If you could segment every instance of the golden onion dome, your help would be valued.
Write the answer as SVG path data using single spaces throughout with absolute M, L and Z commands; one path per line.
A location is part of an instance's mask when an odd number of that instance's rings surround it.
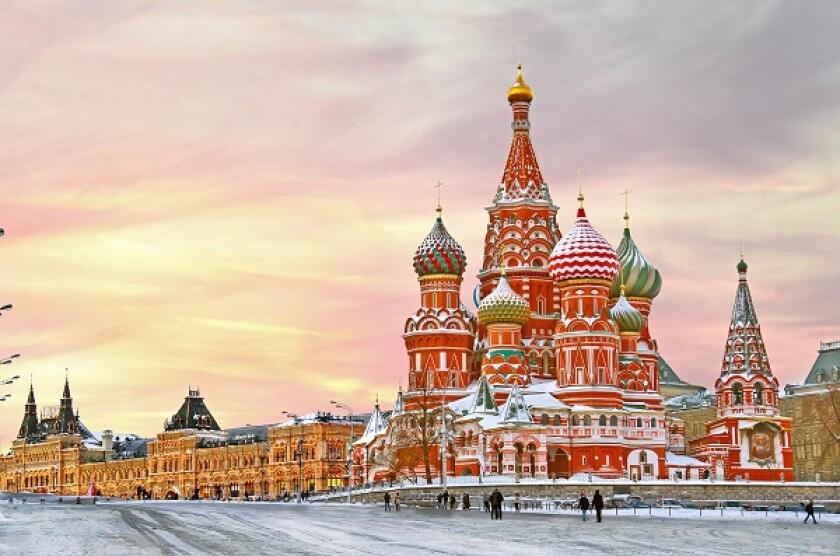
M 530 103 L 533 99 L 534 96 L 533 91 L 529 85 L 523 79 L 521 71 L 521 62 L 518 66 L 518 72 L 516 80 L 509 90 L 507 96 L 509 103 L 522 102 L 526 102 Z
M 531 313 L 529 304 L 511 288 L 503 271 L 499 281 L 494 291 L 482 300 L 479 305 L 478 316 L 480 322 L 485 325 L 502 323 L 523 325 L 530 319 Z

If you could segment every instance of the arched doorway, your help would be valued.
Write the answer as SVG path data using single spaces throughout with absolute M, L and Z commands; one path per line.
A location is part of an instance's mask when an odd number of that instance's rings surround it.
M 178 500 L 180 497 L 179 493 L 176 489 L 172 488 L 170 488 L 170 489 L 166 491 L 164 498 L 166 500 Z
M 569 456 L 562 448 L 558 447 L 554 448 L 549 448 L 548 453 L 549 457 L 548 464 L 548 471 L 549 477 L 561 477 L 565 478 L 569 476 Z

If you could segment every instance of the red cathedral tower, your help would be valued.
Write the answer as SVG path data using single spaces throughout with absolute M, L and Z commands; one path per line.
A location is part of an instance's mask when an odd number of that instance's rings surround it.
M 793 456 L 791 446 L 791 420 L 780 415 L 778 404 L 778 380 L 773 376 L 747 281 L 747 265 L 742 258 L 737 265 L 739 280 L 720 375 L 715 384 L 717 403 L 717 419 L 707 425 L 707 435 L 691 443 L 694 454 L 710 463 L 712 472 L 720 479 L 743 479 L 777 481 L 793 481 Z

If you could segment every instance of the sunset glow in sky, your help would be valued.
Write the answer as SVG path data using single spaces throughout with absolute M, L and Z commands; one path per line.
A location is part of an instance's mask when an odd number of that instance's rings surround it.
M 408 371 L 401 330 L 420 302 L 411 256 L 434 222 L 435 183 L 441 179 L 445 226 L 467 252 L 468 264 L 462 299 L 470 308 L 489 206 L 501 176 L 511 136 L 507 88 L 513 82 L 519 44 L 526 79 L 536 92 L 531 112 L 533 142 L 564 232 L 572 226 L 577 188 L 575 170 L 582 167 L 589 220 L 616 247 L 621 235 L 624 188 L 629 188 L 632 233 L 641 250 L 662 272 L 664 285 L 653 307 L 651 329 L 665 358 L 683 379 L 711 387 L 718 374 L 736 287 L 740 245 L 750 266 L 748 276 L 772 367 L 781 384 L 804 380 L 821 342 L 840 338 L 840 5 L 826 2 L 618 2 L 482 2 L 454 11 L 452 2 L 233 1 L 36 3 L 24 0 L 4 4 L 0 18 L 0 216 L 3 270 L 0 303 L 15 304 L 1 319 L 2 355 L 23 354 L 0 375 L 22 374 L 0 407 L 0 450 L 17 434 L 31 373 L 39 407 L 58 403 L 67 367 L 74 399 L 88 428 L 154 435 L 178 408 L 189 386 L 198 386 L 221 427 L 280 421 L 282 412 L 328 411 L 330 398 L 347 403 L 359 413 L 370 410 L 377 392 L 387 408 Z

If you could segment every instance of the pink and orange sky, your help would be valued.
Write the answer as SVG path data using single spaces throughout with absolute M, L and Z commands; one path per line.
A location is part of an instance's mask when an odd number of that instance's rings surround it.
M 828 3 L 754 2 L 709 5 L 704 2 L 539 3 L 365 2 L 6 2 L 0 15 L 0 210 L 3 302 L 16 306 L 0 320 L 4 353 L 23 356 L 3 373 L 24 375 L 0 407 L 0 447 L 6 447 L 17 432 L 31 373 L 39 406 L 57 404 L 68 367 L 73 394 L 87 427 L 154 435 L 177 409 L 189 385 L 198 386 L 222 427 L 279 421 L 283 411 L 327 410 L 331 398 L 368 412 L 377 392 L 389 407 L 407 366 L 401 335 L 405 318 L 417 308 L 419 297 L 410 257 L 433 223 L 436 181 L 442 180 L 445 225 L 468 252 L 468 275 L 462 296 L 469 307 L 482 247 L 486 212 L 500 179 L 511 135 L 505 92 L 514 79 L 519 44 L 526 78 L 537 94 L 531 112 L 533 141 L 564 231 L 572 224 L 577 168 L 583 168 L 590 221 L 616 246 L 621 235 L 622 190 L 629 187 L 633 234 L 644 253 L 661 269 L 665 281 L 650 323 L 663 355 L 682 378 L 711 387 L 718 372 L 737 280 L 735 268 L 742 241 L 753 294 L 772 366 L 782 384 L 804 380 L 820 341 L 840 339 L 840 34 L 840 6 Z

